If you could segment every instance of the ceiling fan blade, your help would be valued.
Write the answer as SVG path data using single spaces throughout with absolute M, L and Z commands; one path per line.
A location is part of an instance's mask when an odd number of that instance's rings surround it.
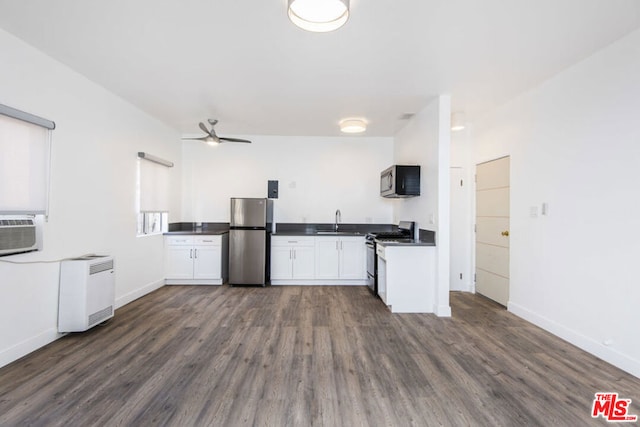
M 210 137 L 207 136 L 205 137 L 197 137 L 199 138 L 193 137 L 183 137 L 180 139 L 185 140 L 196 140 L 203 141 Z
M 222 142 L 234 142 L 247 143 L 251 143 L 251 141 L 243 139 L 231 138 L 223 137 L 219 137 L 219 140 Z
M 199 125 L 200 129 L 208 135 L 212 135 L 211 131 L 203 124 L 205 123 L 200 122 Z

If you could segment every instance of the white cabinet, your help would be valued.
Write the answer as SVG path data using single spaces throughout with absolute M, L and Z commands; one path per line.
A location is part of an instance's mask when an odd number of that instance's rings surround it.
M 340 243 L 338 238 L 330 237 L 318 237 L 316 240 L 316 253 L 317 279 L 335 279 L 339 278 L 340 270 Z
M 212 239 L 208 239 L 202 244 L 198 244 L 194 245 L 194 255 L 193 278 L 197 280 L 215 278 L 222 279 L 222 245 L 208 244 Z
M 340 279 L 367 280 L 366 267 L 366 249 L 365 238 L 360 236 L 340 237 Z
M 271 281 L 286 280 L 313 279 L 315 272 L 315 262 L 314 258 L 315 250 L 315 241 L 313 236 L 272 236 L 271 241 Z
M 366 285 L 366 248 L 363 236 L 292 236 L 276 235 L 271 237 L 271 285 L 278 285 Z
M 366 249 L 364 236 L 318 236 L 316 239 L 316 279 L 325 279 L 366 280 Z
M 165 237 L 165 284 L 222 284 L 227 280 L 228 260 L 228 233 L 218 235 L 170 235 Z
M 435 267 L 436 254 L 434 246 L 398 246 L 377 244 L 378 268 L 378 294 L 393 313 L 434 313 L 435 289 Z

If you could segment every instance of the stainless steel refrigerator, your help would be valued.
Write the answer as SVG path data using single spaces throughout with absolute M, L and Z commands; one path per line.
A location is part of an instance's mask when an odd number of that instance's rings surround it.
M 273 201 L 265 198 L 231 198 L 229 242 L 229 284 L 234 285 L 260 285 L 265 286 L 269 280 L 270 256 L 270 237 L 273 218 Z

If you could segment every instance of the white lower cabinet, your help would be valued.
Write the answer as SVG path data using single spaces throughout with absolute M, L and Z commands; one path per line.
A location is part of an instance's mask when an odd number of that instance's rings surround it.
M 276 235 L 271 238 L 271 285 L 299 284 L 330 285 L 338 284 L 345 285 L 355 285 L 366 284 L 366 248 L 363 236 L 280 236 Z
M 220 235 L 187 235 L 165 236 L 165 284 L 191 284 L 218 285 L 224 283 L 228 277 L 228 234 Z
M 314 258 L 314 238 L 306 236 L 272 236 L 271 241 L 271 282 L 282 280 L 297 280 L 301 279 L 306 280 L 314 278 L 315 269 Z
M 436 257 L 435 246 L 386 246 L 378 243 L 377 247 L 378 265 L 378 295 L 393 313 L 434 313 L 435 290 L 436 284 L 435 273 Z
M 323 279 L 366 280 L 366 249 L 364 237 L 358 236 L 346 236 L 340 237 L 326 236 L 316 237 L 316 279 Z

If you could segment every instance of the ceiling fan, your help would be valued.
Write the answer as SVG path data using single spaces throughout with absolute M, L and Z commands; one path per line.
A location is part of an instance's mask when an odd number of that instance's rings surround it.
M 206 136 L 197 138 L 189 138 L 191 137 L 181 138 L 184 140 L 199 140 L 204 142 L 210 145 L 214 145 L 219 143 L 228 142 L 251 143 L 251 141 L 249 140 L 235 138 L 223 137 L 219 137 L 216 133 L 214 127 L 218 122 L 218 120 L 207 119 L 212 129 L 208 129 L 204 123 L 200 122 L 199 125 L 200 129 L 207 134 Z

